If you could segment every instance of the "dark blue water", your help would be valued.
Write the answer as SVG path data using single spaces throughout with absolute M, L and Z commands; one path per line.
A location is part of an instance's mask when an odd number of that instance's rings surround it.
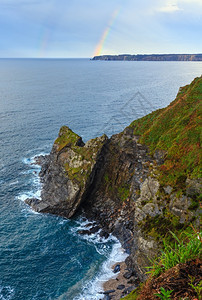
M 40 184 L 38 178 L 39 169 L 32 164 L 34 155 L 49 152 L 61 126 L 65 124 L 82 136 L 85 141 L 105 132 L 110 135 L 121 130 L 133 120 L 155 109 L 165 106 L 174 99 L 179 87 L 189 83 L 195 77 L 201 75 L 202 63 L 196 62 L 110 62 L 83 60 L 2 60 L 0 62 L 0 299 L 11 299 L 22 300 L 34 299 L 38 300 L 53 299 L 69 300 L 74 299 L 100 299 L 97 293 L 101 288 L 102 281 L 111 276 L 110 265 L 124 257 L 120 250 L 120 244 L 111 236 L 107 241 L 101 240 L 96 235 L 89 238 L 79 236 L 76 231 L 87 223 L 84 219 L 78 218 L 70 221 L 59 217 L 34 213 L 22 202 L 26 197 L 40 194 Z

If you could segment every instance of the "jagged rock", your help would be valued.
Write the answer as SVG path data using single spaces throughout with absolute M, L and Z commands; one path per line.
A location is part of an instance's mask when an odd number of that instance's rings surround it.
M 54 144 L 49 157 L 46 157 L 45 162 L 43 161 L 42 169 L 40 174 L 43 185 L 41 196 L 41 200 L 35 201 L 27 201 L 35 211 L 57 214 L 70 218 L 74 214 L 86 197 L 90 190 L 97 170 L 97 166 L 102 158 L 102 150 L 108 139 L 106 135 L 89 141 L 85 144 L 83 142 L 81 138 L 67 127 L 63 126 L 60 130 L 59 135 Z
M 36 198 L 27 198 L 25 201 L 25 203 L 29 205 L 30 207 L 31 205 L 31 208 L 37 212 L 39 212 L 47 208 L 48 204 L 43 202 L 40 200 Z
M 135 221 L 140 222 L 148 216 L 154 217 L 158 215 L 162 214 L 162 212 L 163 206 L 159 206 L 157 199 L 157 193 L 159 189 L 160 186 L 159 181 L 153 178 L 149 177 L 142 183 L 140 190 L 140 197 L 136 200 L 135 207 L 136 205 L 135 214 Z

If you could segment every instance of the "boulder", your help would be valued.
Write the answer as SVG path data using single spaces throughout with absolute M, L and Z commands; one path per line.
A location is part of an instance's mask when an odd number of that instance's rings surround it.
M 120 264 L 117 264 L 114 268 L 113 272 L 115 273 L 120 272 Z

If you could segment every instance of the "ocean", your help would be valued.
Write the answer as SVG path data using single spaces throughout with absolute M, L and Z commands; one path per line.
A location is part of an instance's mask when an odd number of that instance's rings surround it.
M 40 196 L 41 184 L 38 176 L 40 168 L 33 163 L 36 155 L 49 153 L 61 126 L 65 124 L 82 137 L 84 141 L 105 133 L 109 136 L 122 130 L 133 120 L 143 116 L 151 111 L 167 106 L 175 97 L 180 86 L 190 83 L 197 76 L 201 76 L 202 62 L 154 62 L 92 61 L 88 59 L 0 59 L 0 299 L 32 300 L 82 300 L 101 299 L 102 283 L 113 276 L 111 266 L 127 257 L 116 238 L 111 236 L 107 239 L 101 239 L 98 234 L 87 236 L 78 235 L 78 230 L 84 228 L 88 222 L 82 215 L 69 220 L 60 217 L 47 214 L 39 214 L 32 211 L 23 201 L 28 197 Z

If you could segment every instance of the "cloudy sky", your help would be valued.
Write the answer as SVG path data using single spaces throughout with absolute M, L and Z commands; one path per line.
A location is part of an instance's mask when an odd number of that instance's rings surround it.
M 83 0 L 0 0 L 0 57 L 48 57 L 91 57 L 96 54 L 119 54 L 128 53 L 132 54 L 167 53 L 202 53 L 202 0 Z

